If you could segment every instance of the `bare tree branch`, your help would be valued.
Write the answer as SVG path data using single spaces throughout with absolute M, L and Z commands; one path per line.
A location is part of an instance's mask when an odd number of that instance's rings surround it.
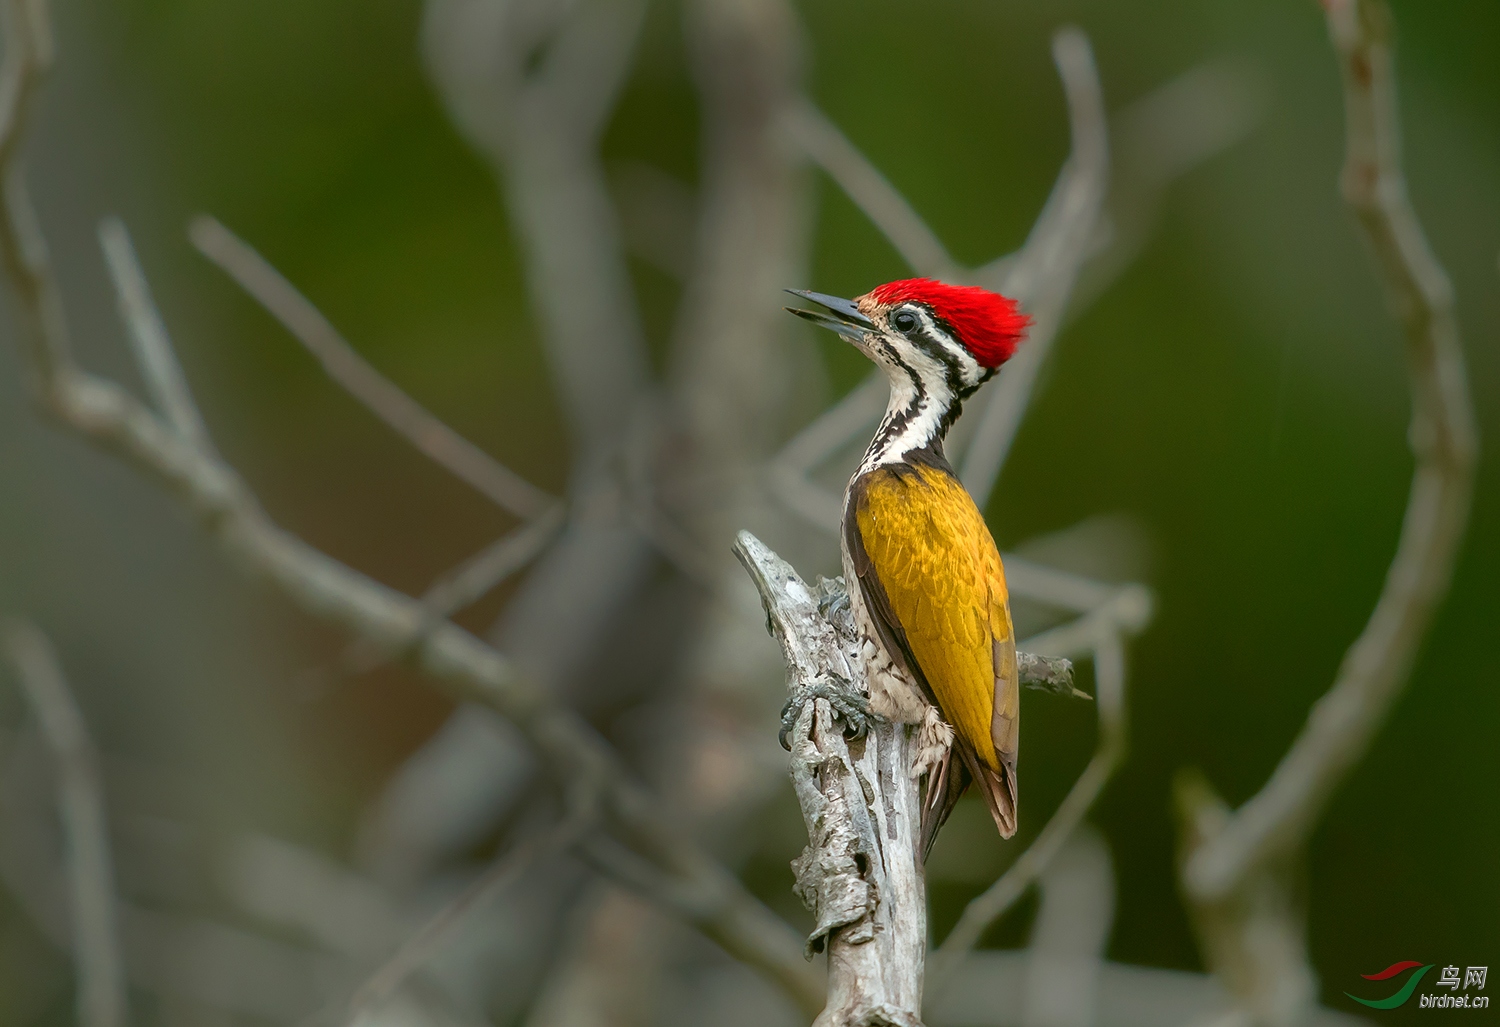
M 594 0 L 579 4 L 522 3 L 515 0 L 427 0 L 422 42 L 429 73 L 455 124 L 485 158 L 498 179 L 525 248 L 530 288 L 544 327 L 543 338 L 558 391 L 575 437 L 575 459 L 584 466 L 613 449 L 640 393 L 649 380 L 649 363 L 622 255 L 619 232 L 595 144 L 628 71 L 644 6 L 639 0 Z
M 995 286 L 1020 301 L 1034 320 L 1026 342 L 999 377 L 978 399 L 979 408 L 970 414 L 973 434 L 960 467 L 960 477 L 982 508 L 986 505 L 1027 408 L 1038 377 L 1062 323 L 1070 292 L 1089 251 L 1107 187 L 1109 167 L 1107 123 L 1097 72 L 1087 37 L 1077 28 L 1067 28 L 1054 36 L 1053 53 L 1067 96 L 1072 136 L 1072 152 L 1047 204 L 1013 265 Z
M 20 167 L 19 152 L 34 96 L 54 60 L 53 39 L 44 0 L 3 0 L 0 4 L 0 29 L 3 33 L 4 56 L 0 68 L 0 170 L 4 175 L 3 232 L 14 243 L 1 249 L 8 275 L 22 296 L 22 315 L 30 320 L 29 330 L 20 333 L 36 388 L 45 408 L 54 406 L 50 380 L 38 370 L 50 365 L 70 362 L 71 349 L 61 296 L 50 274 L 45 240 L 36 222 Z
M 963 454 L 960 476 L 982 506 L 986 502 L 1021 421 L 1041 367 L 1062 322 L 1073 283 L 1090 252 L 1108 180 L 1109 154 L 1102 94 L 1087 37 L 1077 28 L 1066 28 L 1054 36 L 1053 51 L 1068 101 L 1073 149 L 1023 249 L 976 272 L 954 266 L 930 230 L 870 163 L 805 99 L 790 119 L 796 139 L 834 178 L 918 272 L 977 281 L 1019 299 L 1033 319 L 1028 342 L 1008 364 L 996 383 L 981 391 L 951 434 L 949 450 Z M 881 382 L 878 373 L 803 430 L 777 455 L 769 470 L 779 498 L 814 523 L 835 531 L 840 501 L 807 480 L 807 473 L 880 416 Z
M 493 173 L 521 247 L 533 314 L 572 444 L 568 522 L 507 604 L 489 635 L 541 689 L 587 703 L 616 684 L 615 667 L 601 643 L 651 579 L 654 562 L 651 541 L 640 531 L 619 481 L 620 450 L 650 376 L 649 360 L 597 143 L 629 68 L 643 4 L 634 0 L 426 0 L 420 43 L 428 75 L 453 123 Z M 368 858 L 408 873 L 433 867 L 497 825 L 533 768 L 508 733 L 475 709 L 463 710 L 403 765 L 377 806 Z M 467 789 L 453 787 L 458 774 L 471 784 Z
M 1099 1019 L 1098 983 L 1113 922 L 1115 898 L 1114 868 L 1109 847 L 1101 832 L 1082 824 L 1038 879 L 1039 903 L 1028 941 L 1029 962 L 1022 1000 L 1022 1027 L 1081 1027 L 1096 1024 Z
M 1262 68 L 1240 57 L 1218 57 L 1198 64 L 1158 87 L 1112 116 L 1112 166 L 1109 198 L 1089 250 L 1092 254 L 1070 297 L 1065 321 L 1073 321 L 1122 274 L 1141 252 L 1159 216 L 1165 191 L 1173 182 L 1248 136 L 1264 115 L 1270 90 L 1269 77 Z
M 205 215 L 193 219 L 188 233 L 195 246 L 272 314 L 317 359 L 329 376 L 379 418 L 428 457 L 504 509 L 524 518 L 537 517 L 557 501 L 488 455 L 425 409 L 360 356 L 313 304 L 255 250 L 214 219 Z
M 1006 554 L 1004 558 L 1005 573 L 1009 587 L 1029 599 L 1075 613 L 1088 613 L 1118 598 L 1122 587 L 1096 581 L 1078 574 L 1057 569 L 1016 554 Z M 1051 651 L 1070 652 L 1070 648 L 1053 646 Z M 1144 597 L 1149 612 L 1149 594 Z
M 875 718 L 857 744 L 848 742 L 833 721 L 830 692 L 869 694 L 852 619 L 825 611 L 848 610 L 842 583 L 821 580 L 810 588 L 789 565 L 748 532 L 740 532 L 735 551 L 760 593 L 769 627 L 781 645 L 793 698 L 803 703 L 793 739 L 790 770 L 808 834 L 808 846 L 793 864 L 796 891 L 815 916 L 815 927 L 807 942 L 808 955 L 826 948 L 828 955 L 828 1001 L 815 1027 L 839 1027 L 856 1024 L 920 1027 L 927 908 L 919 845 L 921 806 L 917 780 L 910 773 L 916 740 L 903 725 Z
M 1389 10 L 1377 0 L 1326 0 L 1324 7 L 1343 77 L 1347 125 L 1347 152 L 1341 186 L 1369 241 L 1391 304 L 1405 331 L 1413 403 L 1409 438 L 1417 461 L 1397 550 L 1370 621 L 1348 651 L 1331 688 L 1315 705 L 1304 728 L 1261 791 L 1245 803 L 1191 858 L 1184 873 L 1189 892 L 1205 899 L 1223 896 L 1256 865 L 1303 844 L 1340 781 L 1362 756 L 1409 676 L 1420 646 L 1447 591 L 1469 513 L 1477 440 L 1449 278 L 1433 255 L 1407 195 L 1401 163 Z
M 440 577 L 420 598 L 433 619 L 446 619 L 481 599 L 503 581 L 526 566 L 554 539 L 564 523 L 564 510 L 560 503 L 503 536 Z
M 615 825 L 635 846 L 649 846 L 649 859 L 662 862 L 668 873 L 715 897 L 709 914 L 695 909 L 694 922 L 737 956 L 763 969 L 805 1003 L 822 989 L 798 958 L 790 929 L 744 890 L 743 886 L 696 847 L 634 782 L 604 741 L 577 714 L 546 701 L 499 653 L 451 623 L 439 623 L 423 634 L 426 612 L 422 603 L 377 583 L 294 538 L 269 521 L 234 472 L 214 458 L 192 449 L 114 384 L 73 369 L 52 367 L 44 371 L 59 402 L 57 413 L 71 427 L 159 480 L 202 515 L 211 533 L 244 564 L 271 581 L 306 611 L 397 646 L 420 636 L 414 658 L 421 669 L 460 698 L 486 703 L 519 726 L 554 772 L 564 778 L 596 769 L 609 783 L 609 812 Z
M 802 65 L 796 14 L 784 0 L 697 0 L 686 7 L 688 42 L 695 84 L 704 110 L 704 144 L 696 272 L 687 284 L 674 332 L 670 385 L 674 412 L 689 449 L 680 473 L 703 480 L 716 473 L 725 484 L 686 514 L 698 536 L 719 537 L 726 549 L 737 526 L 731 512 L 748 498 L 751 476 L 778 438 L 799 352 L 788 347 L 789 326 L 774 296 L 800 273 L 804 258 L 806 177 L 799 153 L 786 137 L 788 113 L 797 101 Z M 727 557 L 719 563 L 719 575 L 739 575 Z
M 205 425 L 172 352 L 169 335 L 151 296 L 148 284 L 125 226 L 116 216 L 100 221 L 98 236 L 117 295 L 120 313 L 145 383 L 155 404 L 182 439 L 206 450 L 211 445 Z
M 412 973 L 416 971 L 433 956 L 460 921 L 485 906 L 501 892 L 510 887 L 541 857 L 565 852 L 597 828 L 599 783 L 581 780 L 576 787 L 582 795 L 571 813 L 550 832 L 518 842 L 457 896 L 431 917 L 399 947 L 391 957 L 355 991 L 343 1020 L 348 1025 L 356 1024 L 363 1013 L 387 1000 Z
M 716 583 L 717 562 L 705 551 L 698 541 L 669 514 L 661 501 L 660 470 L 655 464 L 657 447 L 666 435 L 663 412 L 655 399 L 642 402 L 632 423 L 623 456 L 626 499 L 629 520 L 684 577 L 711 593 Z
M 1119 113 L 1113 133 L 1119 140 L 1116 170 L 1111 177 L 1110 220 L 1098 219 L 1085 253 L 1087 264 L 1065 307 L 1064 322 L 1074 319 L 1124 271 L 1147 238 L 1167 184 L 1243 137 L 1259 118 L 1266 89 L 1255 67 L 1218 59 L 1190 69 Z M 879 419 L 884 400 L 883 377 L 877 372 L 796 435 L 772 461 L 768 469 L 776 496 L 811 523 L 831 532 L 837 530 L 840 496 L 808 479 L 810 471 L 844 448 Z M 999 258 L 978 272 L 957 268 L 954 275 L 965 280 L 982 279 L 1008 289 L 1007 277 L 1019 266 L 1020 251 Z M 978 405 L 955 425 L 947 447 L 951 455 L 962 456 L 982 417 Z M 1052 193 L 1059 197 L 1076 178 L 1074 164 L 1066 164 Z M 867 215 L 890 236 L 889 218 L 877 218 L 869 205 L 861 204 Z M 859 165 L 868 167 L 869 160 L 857 154 Z M 835 174 L 834 179 L 843 185 L 847 176 Z M 902 198 L 899 209 L 911 211 Z
M 923 276 L 962 280 L 970 276 L 951 259 L 941 242 L 905 199 L 878 170 L 810 100 L 804 98 L 788 112 L 788 125 L 793 137 L 811 159 L 825 171 L 883 234 L 912 270 Z
M 1317 981 L 1308 955 L 1307 912 L 1299 882 L 1305 844 L 1340 782 L 1369 749 L 1376 732 L 1407 682 L 1420 647 L 1446 594 L 1470 510 L 1477 439 L 1449 280 L 1433 254 L 1407 196 L 1401 161 L 1389 10 L 1378 0 L 1323 0 L 1326 18 L 1342 74 L 1346 120 L 1346 151 L 1342 190 L 1365 232 L 1393 310 L 1403 327 L 1413 406 L 1408 437 L 1416 462 L 1397 548 L 1373 613 L 1347 652 L 1330 688 L 1314 705 L 1304 726 L 1261 790 L 1232 812 L 1200 773 L 1183 772 L 1174 789 L 1181 830 L 1179 878 L 1206 962 L 1233 996 L 1242 1018 L 1269 1024 L 1291 1023 L 1305 1016 L 1317 997 Z
M 518 572 L 533 560 L 555 539 L 565 523 L 565 512 L 561 503 L 555 503 L 550 509 L 499 538 L 438 578 L 420 598 L 429 625 L 445 621 L 482 598 L 510 576 Z M 377 640 L 360 639 L 350 645 L 343 654 L 343 665 L 349 673 L 366 673 L 402 654 L 385 649 Z
M 1102 603 L 1077 618 L 1024 640 L 1023 645 L 1034 652 L 1062 656 L 1080 656 L 1089 653 L 1101 638 L 1117 631 L 1128 636 L 1140 633 L 1150 622 L 1155 604 L 1151 591 L 1140 585 L 1127 585 L 1120 588 Z
M 421 670 L 456 696 L 488 705 L 520 727 L 554 775 L 567 782 L 585 776 L 606 782 L 604 809 L 613 832 L 670 876 L 714 898 L 711 907 L 692 921 L 737 957 L 760 968 L 807 1007 L 820 1004 L 822 985 L 801 960 L 792 930 L 754 898 L 734 876 L 710 859 L 636 781 L 605 741 L 577 713 L 548 701 L 502 654 L 447 621 L 424 632 L 426 610 L 421 602 L 376 582 L 290 535 L 270 520 L 236 472 L 215 455 L 195 447 L 115 383 L 80 370 L 67 354 L 65 317 L 43 239 L 15 163 L 2 167 L 6 218 L 0 225 L 0 246 L 18 299 L 38 338 L 29 345 L 41 399 L 60 423 L 159 482 L 201 517 L 206 529 L 228 552 L 310 614 L 395 645 L 420 637 L 413 659 Z M 10 49 L 0 82 L 16 79 L 21 87 L 38 72 L 34 33 L 27 47 Z M 13 140 L 0 134 L 0 156 L 14 156 Z
M 56 762 L 59 774 L 58 803 L 65 841 L 67 874 L 71 901 L 72 943 L 78 981 L 77 1016 L 82 1027 L 122 1027 L 127 1017 L 126 993 L 117 933 L 113 871 L 98 760 L 81 713 L 63 675 L 57 656 L 48 638 L 29 620 L 0 619 L 0 649 L 10 662 Z
M 1091 46 L 1085 33 L 1074 25 L 1059 29 L 1052 39 L 1053 58 L 1063 85 L 1069 116 L 1071 148 L 1068 158 L 1024 246 L 1014 256 L 1005 275 L 995 277 L 991 284 L 1029 305 L 1034 305 L 1045 295 L 1056 305 L 1065 302 L 1073 272 L 1083 259 L 1108 180 L 1109 161 L 1108 122 Z
M 803 62 L 797 11 L 785 0 L 694 0 L 683 7 L 685 38 L 701 123 L 694 247 L 673 330 L 666 394 L 652 448 L 631 446 L 632 493 L 652 500 L 632 507 L 638 521 L 688 579 L 705 586 L 716 601 L 695 611 L 693 636 L 682 638 L 683 659 L 674 670 L 689 686 L 675 697 L 685 724 L 660 770 L 692 815 L 692 827 L 721 848 L 775 779 L 754 748 L 765 737 L 745 722 L 777 679 L 775 656 L 753 642 L 754 620 L 743 607 L 740 572 L 726 556 L 735 529 L 748 523 L 767 531 L 790 517 L 766 498 L 760 469 L 796 404 L 816 351 L 796 342 L 777 299 L 781 288 L 800 279 L 806 252 L 809 177 L 802 154 L 788 137 L 786 113 L 797 100 Z M 618 972 L 618 965 L 602 946 L 584 942 L 591 959 L 563 968 L 572 980 L 556 982 L 576 996 L 588 992 L 591 982 Z M 676 946 L 654 946 L 630 963 L 647 994 L 667 984 L 663 972 L 683 954 Z M 710 777 L 693 771 L 705 758 L 750 766 L 749 776 L 734 789 L 718 789 Z M 629 1010 L 591 999 L 602 1022 L 636 1025 Z M 690 908 L 715 897 L 668 887 L 655 891 Z M 620 860 L 620 852 L 595 852 L 593 858 Z

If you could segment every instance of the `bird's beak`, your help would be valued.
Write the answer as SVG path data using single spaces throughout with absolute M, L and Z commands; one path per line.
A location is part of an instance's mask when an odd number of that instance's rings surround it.
M 860 343 L 866 333 L 874 333 L 877 329 L 873 322 L 859 310 L 853 301 L 810 291 L 788 289 L 787 292 L 826 308 L 832 313 L 788 307 L 784 309 L 815 324 L 833 331 L 851 342 Z

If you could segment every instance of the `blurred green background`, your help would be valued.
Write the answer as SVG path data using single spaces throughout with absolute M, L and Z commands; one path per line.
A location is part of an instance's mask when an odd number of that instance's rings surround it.
M 1130 758 L 1096 813 L 1116 856 L 1119 900 L 1110 958 L 1168 968 L 1200 966 L 1174 886 L 1168 783 L 1178 767 L 1198 765 L 1232 803 L 1260 787 L 1368 616 L 1393 551 L 1410 476 L 1401 341 L 1336 183 L 1343 142 L 1338 75 L 1316 3 L 931 2 L 803 0 L 812 95 L 908 198 L 961 261 L 980 263 L 1020 245 L 1067 151 L 1066 111 L 1048 53 L 1051 32 L 1070 21 L 1089 32 L 1112 110 L 1209 57 L 1246 60 L 1268 85 L 1262 118 L 1247 138 L 1174 186 L 1140 258 L 1064 335 L 988 515 L 1003 548 L 1104 512 L 1131 514 L 1149 534 L 1159 616 L 1132 650 Z M 505 519 L 390 435 L 327 380 L 294 341 L 186 244 L 188 217 L 209 211 L 260 249 L 382 370 L 500 459 L 547 489 L 564 485 L 566 448 L 496 184 L 450 128 L 420 70 L 417 0 L 260 0 L 256 3 L 78 0 L 56 4 L 61 61 L 35 122 L 32 182 L 78 314 L 83 361 L 130 380 L 92 230 L 98 216 L 118 211 L 128 222 L 217 440 L 284 525 L 336 556 L 411 591 L 503 530 Z M 120 468 L 42 426 L 26 406 L 8 345 L 0 417 L 0 601 L 33 612 L 55 636 L 106 751 L 191 772 L 209 802 L 161 797 L 343 854 L 364 802 L 446 715 L 447 700 L 398 669 L 329 690 L 309 687 L 301 671 L 340 643 L 234 573 L 167 502 Z M 1395 960 L 1500 965 L 1500 670 L 1500 476 L 1492 442 L 1500 425 L 1500 5 L 1395 3 L 1408 174 L 1414 202 L 1454 282 L 1486 455 L 1455 587 L 1403 700 L 1317 831 L 1307 872 L 1312 950 L 1328 1005 L 1354 1010 L 1341 993 Z M 697 168 L 697 114 L 675 5 L 656 3 L 604 150 L 613 167 L 646 162 L 690 184 Z M 849 296 L 908 271 L 840 191 L 820 181 L 812 281 L 787 283 Z M 1026 786 L 1033 832 L 1070 784 L 1093 745 L 1089 714 L 1043 700 L 1028 702 Z M 652 345 L 664 350 L 678 291 L 672 279 L 641 261 L 633 266 Z M 996 850 L 933 894 L 939 931 L 1012 854 Z M 784 908 L 790 854 L 768 846 L 751 865 L 757 890 Z M 858 355 L 822 341 L 833 395 L 864 375 Z M 43 968 L 11 916 L 0 976 Z M 71 1001 L 61 990 L 49 1009 L 0 1008 L 5 1023 L 66 1019 Z M 503 591 L 464 617 L 475 628 L 494 619 Z M 1024 911 L 992 936 L 1009 944 L 1024 936 Z M 15 724 L 20 703 L 7 688 L 0 709 Z

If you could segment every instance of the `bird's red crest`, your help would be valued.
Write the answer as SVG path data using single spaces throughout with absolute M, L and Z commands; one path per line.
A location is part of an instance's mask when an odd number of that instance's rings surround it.
M 1020 311 L 1016 301 L 980 287 L 951 285 L 933 279 L 919 278 L 895 281 L 877 287 L 868 295 L 877 302 L 886 305 L 912 301 L 923 303 L 952 329 L 960 341 L 983 367 L 996 368 L 1009 359 L 1024 336 L 1032 320 Z

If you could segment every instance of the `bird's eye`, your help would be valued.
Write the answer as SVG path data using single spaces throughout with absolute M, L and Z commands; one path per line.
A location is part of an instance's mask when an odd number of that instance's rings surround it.
M 892 323 L 896 329 L 904 334 L 910 332 L 916 328 L 918 324 L 918 320 L 912 312 L 906 310 L 902 310 L 893 315 Z

